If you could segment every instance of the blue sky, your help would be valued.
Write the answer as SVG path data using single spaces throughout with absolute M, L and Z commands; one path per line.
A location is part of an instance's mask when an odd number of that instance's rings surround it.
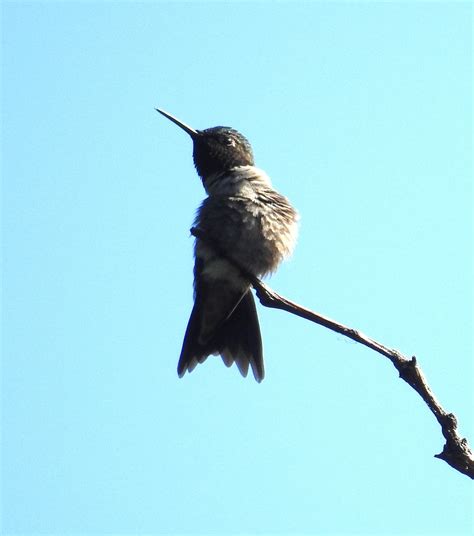
M 387 3 L 269 2 L 222 3 L 4 2 L 2 7 L 3 239 L 2 514 L 3 534 L 461 534 L 472 533 L 472 482 L 432 456 L 443 448 L 439 427 L 422 402 L 384 358 L 329 331 L 282 312 L 258 307 L 265 347 L 266 379 L 259 385 L 213 358 L 179 381 L 175 369 L 192 303 L 192 239 L 188 232 L 204 192 L 193 168 L 190 138 L 152 109 L 161 106 L 197 129 L 226 124 L 243 132 L 253 144 L 257 162 L 302 214 L 297 252 L 269 282 L 281 294 L 356 328 L 407 355 L 415 354 L 443 406 L 457 415 L 461 433 L 474 442 L 472 390 L 472 6 L 468 3 Z

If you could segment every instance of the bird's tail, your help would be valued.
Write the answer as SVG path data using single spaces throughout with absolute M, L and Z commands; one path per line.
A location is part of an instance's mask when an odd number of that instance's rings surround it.
M 201 324 L 202 307 L 198 299 L 195 304 L 187 328 L 178 365 L 178 374 L 181 378 L 187 371 L 191 372 L 199 363 L 203 363 L 209 355 L 221 355 L 225 365 L 229 367 L 235 362 L 242 375 L 246 377 L 250 365 L 256 381 L 261 382 L 264 377 L 264 370 L 262 342 L 258 318 L 254 300 L 252 293 L 248 290 L 227 319 L 219 326 L 206 343 L 199 343 Z

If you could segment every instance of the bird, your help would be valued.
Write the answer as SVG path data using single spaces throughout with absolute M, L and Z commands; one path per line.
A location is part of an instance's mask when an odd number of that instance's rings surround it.
M 275 272 L 282 261 L 291 255 L 297 239 L 299 215 L 287 198 L 275 190 L 268 175 L 255 165 L 252 147 L 247 139 L 234 128 L 222 126 L 196 130 L 162 109 L 154 109 L 190 135 L 193 145 L 193 161 L 207 195 L 197 211 L 194 224 L 208 239 L 196 238 L 194 249 L 194 305 L 188 322 L 176 372 L 181 379 L 187 371 L 191 372 L 211 355 L 220 355 L 227 368 L 235 363 L 241 374 L 246 378 L 250 366 L 255 379 L 259 384 L 265 377 L 262 338 L 255 303 L 249 282 L 238 267 L 260 278 Z

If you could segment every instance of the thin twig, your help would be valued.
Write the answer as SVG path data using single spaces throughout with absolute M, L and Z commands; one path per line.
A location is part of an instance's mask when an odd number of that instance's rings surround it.
M 459 435 L 457 429 L 457 420 L 454 414 L 445 411 L 430 388 L 421 369 L 418 365 L 415 356 L 408 358 L 395 349 L 391 349 L 374 340 L 357 330 L 353 329 L 322 315 L 305 308 L 281 296 L 267 286 L 258 278 L 250 273 L 212 241 L 201 229 L 195 227 L 191 229 L 191 234 L 212 246 L 218 254 L 232 263 L 253 286 L 262 305 L 267 307 L 280 309 L 325 327 L 368 347 L 389 359 L 397 370 L 400 377 L 417 392 L 437 419 L 446 442 L 441 453 L 435 455 L 435 457 L 443 460 L 456 470 L 474 479 L 474 456 L 467 440 Z

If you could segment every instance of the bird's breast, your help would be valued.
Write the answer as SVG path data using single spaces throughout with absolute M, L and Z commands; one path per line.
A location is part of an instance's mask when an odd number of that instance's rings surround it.
M 252 166 L 245 166 L 245 169 L 226 175 L 213 185 L 209 196 L 200 207 L 195 223 L 204 231 L 225 251 L 240 264 L 257 276 L 262 276 L 275 271 L 283 259 L 291 254 L 296 241 L 298 215 L 287 199 L 272 188 L 270 180 L 265 173 Z M 196 255 L 204 249 L 197 244 Z

